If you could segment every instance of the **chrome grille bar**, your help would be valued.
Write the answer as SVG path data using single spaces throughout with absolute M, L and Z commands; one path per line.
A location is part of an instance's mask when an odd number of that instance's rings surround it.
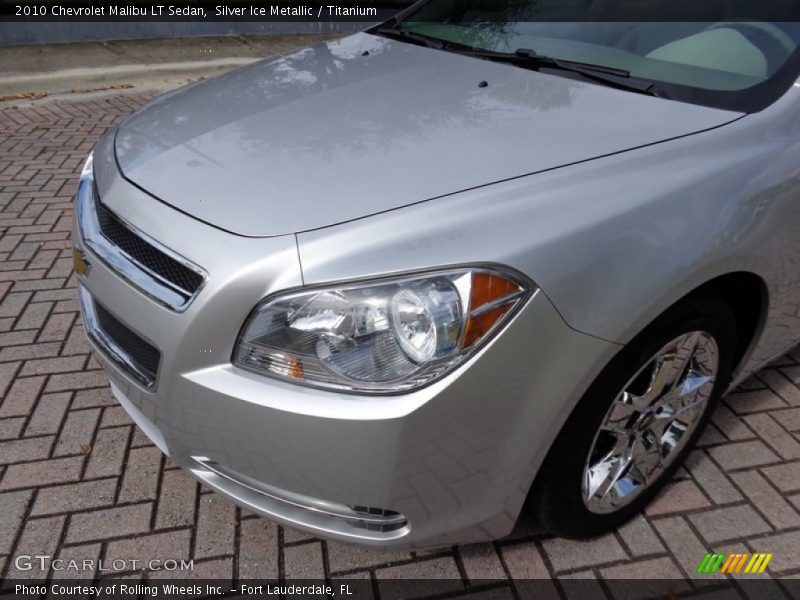
M 114 214 L 101 204 L 91 178 L 83 178 L 79 186 L 76 201 L 76 214 L 81 237 L 86 246 L 106 264 L 138 289 L 161 304 L 174 311 L 183 312 L 205 283 L 206 273 L 199 267 L 148 236 Z M 117 231 L 124 230 L 127 241 L 135 240 L 150 252 L 158 253 L 175 268 L 174 264 L 189 270 L 196 275 L 192 285 L 178 285 L 147 265 L 113 242 L 104 234 L 98 215 L 101 209 L 106 222 L 113 218 L 113 224 Z

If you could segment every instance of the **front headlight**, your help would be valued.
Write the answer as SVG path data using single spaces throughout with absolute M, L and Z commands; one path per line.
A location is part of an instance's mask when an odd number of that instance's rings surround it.
M 420 387 L 440 377 L 460 364 L 488 340 L 533 291 L 521 276 L 486 268 L 465 268 L 400 277 L 378 281 L 353 283 L 286 294 L 267 299 L 255 309 L 243 327 L 234 351 L 233 362 L 240 367 L 293 382 L 334 389 L 370 393 L 396 393 Z

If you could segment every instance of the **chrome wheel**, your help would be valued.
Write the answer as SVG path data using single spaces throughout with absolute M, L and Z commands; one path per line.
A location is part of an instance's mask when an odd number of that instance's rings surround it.
M 582 481 L 582 496 L 585 506 L 593 513 L 605 514 L 613 512 L 628 504 L 652 484 L 675 459 L 699 424 L 705 411 L 719 367 L 718 345 L 709 333 L 694 331 L 679 336 L 664 346 L 624 387 L 614 400 L 595 435 L 584 469 Z

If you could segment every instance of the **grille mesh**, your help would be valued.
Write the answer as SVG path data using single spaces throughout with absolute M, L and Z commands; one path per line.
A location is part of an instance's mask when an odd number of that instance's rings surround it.
M 136 261 L 150 270 L 184 291 L 190 296 L 198 290 L 203 281 L 203 276 L 194 271 L 152 245 L 137 235 L 129 229 L 109 210 L 95 197 L 95 205 L 98 222 L 102 233 L 110 242 L 118 247 Z
M 95 301 L 94 306 L 98 324 L 100 329 L 119 346 L 143 373 L 150 376 L 153 382 L 155 381 L 160 359 L 160 352 L 154 347 L 137 335 L 99 304 Z

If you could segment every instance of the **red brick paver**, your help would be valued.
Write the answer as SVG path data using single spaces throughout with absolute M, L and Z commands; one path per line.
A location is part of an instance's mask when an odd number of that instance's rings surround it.
M 612 578 L 648 576 L 691 577 L 706 550 L 728 548 L 777 553 L 766 577 L 800 575 L 800 408 L 800 352 L 795 351 L 750 380 L 722 404 L 700 445 L 676 479 L 645 513 L 618 531 L 597 540 L 578 542 L 540 536 L 530 524 L 522 523 L 510 538 L 494 543 L 421 552 L 381 552 L 321 541 L 261 519 L 202 489 L 194 480 L 173 467 L 128 419 L 111 397 L 105 378 L 89 356 L 75 305 L 68 236 L 77 171 L 100 135 L 147 99 L 139 95 L 121 95 L 101 99 L 0 110 L 0 479 L 0 563 L 4 576 L 24 575 L 13 570 L 14 555 L 39 552 L 68 558 L 195 559 L 195 575 L 282 578 L 317 576 L 372 578 L 376 592 L 393 577 L 447 577 L 458 590 L 484 578 L 511 580 L 550 577 Z M 697 578 L 674 589 L 700 589 L 705 581 Z

